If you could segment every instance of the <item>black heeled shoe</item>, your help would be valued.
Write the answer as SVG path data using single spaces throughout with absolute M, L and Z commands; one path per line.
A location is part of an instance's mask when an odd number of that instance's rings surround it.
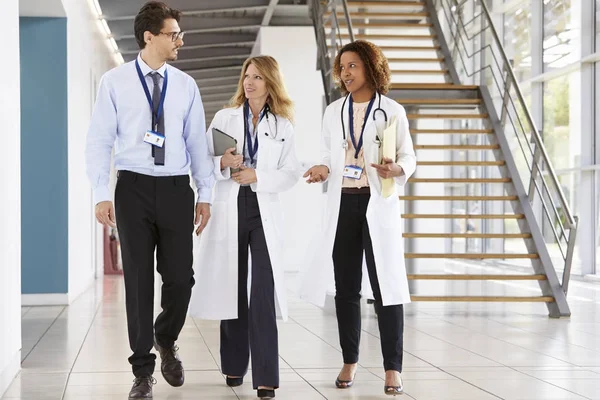
M 385 385 L 384 387 L 384 391 L 386 395 L 389 395 L 394 396 L 403 394 L 403 384 L 401 378 L 400 379 L 400 385 L 396 386 L 389 386 Z
M 275 398 L 275 390 L 273 389 L 257 389 L 257 397 L 261 399 L 271 399 Z
M 349 388 L 353 386 L 355 374 L 353 378 L 353 379 L 348 381 L 342 380 L 339 379 L 339 375 L 336 379 L 335 382 L 336 387 L 339 389 L 345 389 Z
M 237 387 L 242 385 L 243 383 L 243 377 L 231 377 L 227 376 L 226 379 L 226 384 L 230 387 Z
M 396 396 L 397 395 L 402 395 L 403 393 L 403 386 L 384 386 L 384 390 L 386 395 Z

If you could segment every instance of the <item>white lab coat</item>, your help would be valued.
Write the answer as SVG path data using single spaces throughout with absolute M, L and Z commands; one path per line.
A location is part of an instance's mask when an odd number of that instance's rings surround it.
M 382 184 L 377 172 L 370 164 L 379 162 L 379 147 L 375 140 L 378 131 L 382 134 L 385 127 L 384 116 L 379 110 L 376 114 L 377 122 L 373 121 L 373 110 L 369 115 L 365 126 L 363 142 L 366 170 L 371 190 L 371 195 L 367 210 L 367 219 L 373 246 L 377 274 L 384 306 L 410 303 L 410 296 L 404 260 L 403 231 L 403 222 L 401 218 L 401 206 L 398 193 L 416 169 L 416 160 L 412 140 L 410 136 L 407 117 L 404 108 L 395 101 L 385 96 L 381 96 L 381 107 L 387 114 L 389 120 L 396 115 L 397 123 L 396 161 L 402 168 L 405 174 L 396 178 L 395 193 L 386 199 L 381 196 Z M 328 179 L 327 198 L 323 218 L 323 227 L 322 234 L 315 242 L 314 256 L 310 257 L 302 274 L 299 293 L 302 298 L 323 308 L 325 302 L 327 291 L 333 279 L 333 264 L 332 255 L 338 220 L 345 163 L 345 153 L 341 119 L 343 97 L 328 106 L 323 117 L 322 138 L 322 164 L 327 165 L 331 171 Z M 346 137 L 349 135 L 349 101 L 347 101 L 343 113 Z M 377 95 L 372 109 L 378 108 L 379 95 Z
M 191 316 L 207 319 L 222 320 L 238 318 L 238 215 L 237 202 L 240 185 L 230 178 L 231 174 L 230 167 L 221 172 L 220 163 L 222 157 L 214 156 L 214 147 L 211 128 L 215 127 L 237 139 L 237 154 L 243 154 L 244 132 L 244 118 L 243 107 L 219 110 L 207 131 L 209 150 L 213 156 L 216 179 L 210 221 L 194 245 L 194 266 L 196 283 L 193 289 L 189 310 Z M 262 118 L 257 127 L 259 146 L 256 171 L 257 182 L 251 185 L 251 190 L 256 191 L 273 272 L 277 312 L 280 317 L 287 320 L 287 308 L 284 279 L 283 256 L 282 252 L 284 231 L 282 207 L 279 200 L 279 193 L 291 189 L 299 179 L 299 169 L 295 147 L 294 129 L 290 121 L 278 115 L 277 124 L 273 115 L 269 113 L 268 118 Z M 251 282 L 251 262 L 248 263 L 250 268 L 248 282 Z

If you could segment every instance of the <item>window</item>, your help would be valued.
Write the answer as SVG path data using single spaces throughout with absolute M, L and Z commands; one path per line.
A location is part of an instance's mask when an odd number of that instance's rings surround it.
M 580 110 L 579 103 L 581 98 L 580 81 L 580 71 L 567 74 L 544 83 L 543 112 L 544 116 L 543 127 L 543 139 L 551 161 L 556 170 L 572 168 L 581 166 L 581 147 Z
M 504 44 L 505 50 L 509 59 L 513 60 L 513 67 L 518 81 L 528 80 L 531 76 L 531 68 L 532 64 L 531 53 L 531 22 L 530 1 L 523 1 L 523 5 L 514 11 L 508 12 L 504 15 Z
M 579 42 L 580 34 L 580 30 L 576 23 L 576 19 L 572 12 L 572 0 L 544 0 L 544 30 L 543 53 L 544 71 L 558 69 L 575 62 L 580 59 L 581 54 Z

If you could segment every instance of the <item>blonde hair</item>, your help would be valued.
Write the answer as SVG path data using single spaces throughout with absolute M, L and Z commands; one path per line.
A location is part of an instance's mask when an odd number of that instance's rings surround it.
M 268 95 L 267 102 L 273 114 L 284 117 L 293 123 L 293 103 L 288 94 L 283 82 L 283 78 L 276 60 L 270 56 L 255 56 L 247 59 L 243 65 L 236 93 L 230 100 L 229 107 L 234 108 L 242 106 L 247 99 L 245 95 L 244 86 L 245 74 L 250 64 L 253 64 L 264 78 Z

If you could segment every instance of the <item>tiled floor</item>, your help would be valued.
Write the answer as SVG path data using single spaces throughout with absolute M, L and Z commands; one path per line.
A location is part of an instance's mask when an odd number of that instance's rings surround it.
M 569 296 L 573 317 L 558 320 L 548 318 L 544 304 L 463 304 L 423 303 L 409 305 L 406 310 L 404 373 L 405 399 L 432 400 L 484 400 L 488 399 L 549 400 L 600 399 L 600 284 L 572 280 Z M 23 369 L 2 399 L 53 400 L 62 399 L 111 400 L 126 399 L 132 379 L 127 359 L 129 352 L 127 340 L 123 287 L 120 278 L 110 277 L 89 290 L 70 307 L 43 307 L 23 308 Z M 376 318 L 371 306 L 364 307 L 360 368 L 353 389 L 336 390 L 333 383 L 342 361 L 337 338 L 337 326 L 333 315 L 297 299 L 290 293 L 290 322 L 280 324 L 281 387 L 277 392 L 277 399 L 383 399 L 383 373 Z M 178 343 L 186 371 L 186 384 L 181 388 L 171 388 L 157 372 L 154 400 L 217 399 L 254 399 L 256 395 L 248 379 L 241 388 L 229 389 L 219 371 L 218 323 L 188 319 Z M 441 288 L 464 294 L 504 294 L 531 295 L 537 288 L 528 283 L 468 283 L 419 285 L 419 294 L 435 293 Z M 444 270 L 459 273 L 476 268 L 491 273 L 490 267 L 449 263 Z

